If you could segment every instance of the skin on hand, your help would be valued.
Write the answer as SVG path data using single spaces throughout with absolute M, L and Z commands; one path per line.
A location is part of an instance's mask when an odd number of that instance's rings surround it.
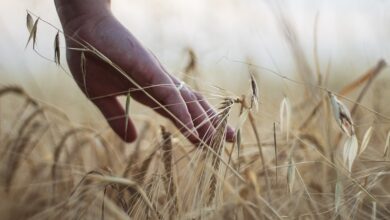
M 139 102 L 152 108 L 157 112 L 172 121 L 176 126 L 191 142 L 196 144 L 203 140 L 210 139 L 215 131 L 215 126 L 210 119 L 214 117 L 216 113 L 201 95 L 186 87 L 180 90 L 176 88 L 180 81 L 165 70 L 154 55 L 144 47 L 112 14 L 110 10 L 110 2 L 106 0 L 55 0 L 58 13 L 66 36 L 67 52 L 67 59 L 70 70 L 77 84 L 87 96 L 100 110 L 114 131 L 126 142 L 133 142 L 137 135 L 133 122 L 128 117 L 128 128 L 126 129 L 126 120 L 125 111 L 118 101 L 116 96 L 125 95 L 131 90 L 131 97 Z M 135 82 L 145 90 L 142 92 L 124 76 L 107 63 L 92 53 L 85 53 L 86 60 L 85 64 L 86 74 L 81 71 L 81 52 L 73 49 L 82 47 L 75 40 L 82 42 L 87 42 L 121 68 Z M 233 129 L 227 128 L 227 140 L 232 141 L 234 134 Z M 160 105 L 146 95 L 144 91 L 150 94 Z M 160 108 L 162 104 L 166 109 Z

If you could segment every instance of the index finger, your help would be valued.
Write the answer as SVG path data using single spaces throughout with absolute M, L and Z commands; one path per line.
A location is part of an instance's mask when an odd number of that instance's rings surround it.
M 148 73 L 153 75 L 149 79 L 151 85 L 162 85 L 160 86 L 154 86 L 149 90 L 151 95 L 154 99 L 155 104 L 159 106 L 169 115 L 171 119 L 179 130 L 186 136 L 191 140 L 200 138 L 193 123 L 192 118 L 185 102 L 180 93 L 177 89 L 176 86 L 169 76 L 169 75 L 159 68 L 157 68 L 157 71 L 150 72 Z

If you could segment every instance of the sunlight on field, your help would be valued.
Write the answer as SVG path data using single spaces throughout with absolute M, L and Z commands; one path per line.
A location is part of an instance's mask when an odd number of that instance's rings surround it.
M 38 23 L 36 51 L 26 45 L 29 35 L 26 25 L 26 10 L 30 10 L 33 20 L 39 18 L 60 28 L 53 1 L 21 1 L 0 2 L 0 197 L 0 219 L 242 219 L 388 219 L 390 215 L 389 165 L 390 159 L 390 69 L 390 26 L 389 1 L 328 1 L 186 0 L 144 1 L 111 0 L 113 13 L 145 46 L 153 51 L 168 71 L 205 96 L 218 113 L 205 120 L 217 124 L 210 141 L 202 140 L 198 147 L 191 144 L 170 121 L 124 95 L 121 100 L 128 114 L 135 122 L 139 138 L 133 143 L 126 144 L 111 130 L 103 116 L 78 88 L 66 65 L 64 37 L 60 36 L 61 67 L 50 61 L 54 56 L 53 43 L 57 30 L 44 22 Z M 235 129 L 234 143 L 225 142 L 227 124 Z M 98 59 L 105 60 L 98 53 L 89 51 Z M 166 107 L 164 103 L 159 103 L 158 108 Z

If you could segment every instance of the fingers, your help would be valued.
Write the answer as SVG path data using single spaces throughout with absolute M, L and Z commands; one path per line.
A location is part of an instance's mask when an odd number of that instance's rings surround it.
M 97 106 L 104 116 L 111 127 L 116 133 L 120 138 L 126 142 L 133 142 L 136 138 L 137 134 L 133 122 L 128 118 L 126 123 L 126 114 L 123 108 L 115 97 L 109 97 L 93 100 L 93 103 Z
M 183 88 L 181 91 L 181 94 L 186 103 L 188 109 L 193 121 L 194 125 L 196 128 L 200 139 L 209 144 L 215 132 L 215 129 L 210 120 L 207 114 L 200 104 L 199 104 L 196 96 L 187 88 Z M 197 140 L 194 144 L 198 144 L 201 140 Z
M 201 139 L 207 143 L 209 143 L 219 123 L 218 120 L 215 120 L 217 115 L 216 111 L 210 106 L 203 96 L 193 91 L 186 86 L 180 91 L 182 96 L 186 102 L 187 106 L 193 120 L 195 127 L 196 127 Z M 234 130 L 228 125 L 226 135 L 226 140 L 232 142 L 234 138 Z M 176 85 L 180 84 L 179 80 L 172 76 L 170 77 Z
M 188 136 L 191 141 L 194 141 L 199 136 L 197 131 L 195 128 L 191 115 L 183 98 L 172 81 L 167 73 L 162 71 L 157 73 L 150 73 L 154 74 L 151 78 L 150 83 L 153 85 L 163 85 L 161 86 L 157 86 L 150 89 L 152 96 L 164 106 L 163 111 L 165 111 L 169 117 L 175 124 L 178 129 L 186 136 Z
M 201 94 L 195 92 L 194 95 L 196 96 L 198 103 L 202 106 L 203 110 L 207 113 L 208 117 L 210 118 L 212 122 L 214 127 L 217 127 L 219 123 L 217 119 L 216 121 L 217 114 L 216 111 L 212 108 L 202 95 L 199 95 Z M 227 126 L 226 131 L 226 140 L 233 143 L 235 134 L 234 129 L 233 129 L 229 126 Z
M 218 122 L 213 123 L 210 119 L 210 116 L 216 115 L 215 111 L 210 107 L 206 108 L 198 101 L 198 97 L 188 88 L 182 89 L 179 91 L 176 86 L 180 81 L 168 73 L 162 66 L 154 56 L 150 53 L 154 60 L 155 61 L 146 65 L 139 65 L 143 67 L 141 73 L 142 78 L 146 79 L 144 86 L 153 86 L 145 90 L 156 100 L 156 101 L 153 100 L 145 94 L 131 95 L 134 97 L 138 97 L 136 99 L 149 106 L 156 109 L 157 112 L 173 121 L 176 126 L 193 144 L 198 144 L 202 138 L 207 143 L 206 139 L 210 139 L 215 132 L 215 128 Z M 229 140 L 233 139 L 233 134 L 232 129 L 228 129 L 227 138 Z M 207 102 L 202 99 L 199 99 L 203 102 Z

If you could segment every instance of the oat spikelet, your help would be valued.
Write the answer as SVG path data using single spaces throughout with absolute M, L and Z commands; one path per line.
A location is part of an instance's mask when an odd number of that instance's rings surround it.
M 234 100 L 230 98 L 226 98 L 221 104 L 220 108 L 223 112 L 219 113 L 216 119 L 219 126 L 217 128 L 211 144 L 211 147 L 215 150 L 218 155 L 220 155 L 222 150 L 224 146 L 225 132 L 227 124 L 228 117 L 230 113 L 232 107 L 234 103 Z M 208 205 L 210 205 L 213 201 L 215 197 L 216 193 L 217 183 L 218 183 L 217 179 L 217 175 L 219 171 L 220 160 L 219 159 L 216 155 L 213 155 L 212 160 L 212 166 L 214 170 L 215 171 L 211 177 L 210 182 L 210 190 L 209 194 Z
M 259 97 L 258 86 L 256 81 L 253 75 L 254 74 L 250 74 L 251 82 L 251 88 L 252 92 L 251 97 L 251 103 L 250 108 L 252 109 L 254 108 L 257 112 L 258 110 L 258 103 Z
M 390 132 L 389 130 L 386 140 L 386 142 L 384 150 L 384 157 L 387 158 L 390 156 L 390 152 L 389 148 L 390 142 Z
M 366 149 L 369 143 L 373 133 L 373 128 L 372 126 L 365 132 L 362 142 L 359 152 L 359 155 L 358 153 L 359 157 Z
M 26 25 L 29 32 L 31 35 L 32 29 L 33 31 L 34 22 L 32 17 L 28 12 L 27 14 L 26 21 Z
M 276 124 L 274 121 L 273 126 L 273 131 L 274 147 L 275 163 L 275 175 L 276 183 L 278 183 L 278 149 L 277 145 L 276 130 Z
M 342 198 L 342 193 L 343 189 L 341 180 L 338 176 L 337 181 L 335 187 L 335 203 L 334 201 L 335 207 L 335 214 L 337 215 L 340 209 Z
M 290 195 L 293 191 L 293 188 L 295 180 L 296 169 L 294 159 L 293 161 L 292 157 L 291 157 L 288 164 L 287 177 L 288 188 Z
M 29 37 L 27 42 L 26 47 L 26 49 L 32 39 L 33 42 L 33 49 L 35 49 L 36 43 L 37 29 L 38 23 L 40 19 L 39 17 L 34 23 L 31 29 Z M 28 29 L 30 29 L 29 26 L 28 27 Z M 28 22 L 30 22 L 29 20 Z M 29 25 L 31 24 L 27 24 Z
M 286 139 L 288 142 L 289 136 L 290 125 L 291 115 L 291 111 L 289 99 L 286 97 L 284 97 L 280 105 L 280 126 L 281 132 L 285 133 L 286 135 Z
M 126 99 L 125 114 L 126 114 L 125 117 L 125 138 L 127 141 L 128 128 L 129 118 L 130 104 L 131 98 L 130 94 L 131 96 L 130 90 L 127 95 Z
M 165 128 L 161 126 L 162 135 L 163 139 L 162 148 L 163 152 L 162 154 L 162 158 L 165 170 L 166 171 L 164 179 L 166 188 L 166 191 L 172 201 L 172 204 L 168 207 L 170 207 L 170 219 L 174 219 L 174 217 L 178 212 L 178 205 L 175 182 L 173 177 L 172 162 L 172 144 L 171 133 L 167 132 Z
M 84 88 L 85 94 L 89 97 L 87 89 L 86 74 L 87 76 L 86 61 L 86 57 L 84 51 L 82 51 L 81 54 L 80 66 L 83 79 Z
M 376 220 L 377 218 L 376 219 L 377 213 L 377 202 L 376 201 L 372 201 L 372 209 L 371 220 Z
M 60 44 L 59 35 L 59 31 L 58 31 L 55 37 L 54 44 L 55 51 L 54 52 L 54 60 L 57 65 L 60 65 Z
M 339 126 L 345 134 L 346 134 L 350 137 L 352 137 L 355 133 L 353 125 L 353 121 L 350 112 L 346 106 L 339 100 L 338 100 L 336 96 L 330 92 L 328 94 L 330 98 L 332 108 L 334 116 Z
M 350 172 L 351 172 L 354 160 L 356 159 L 358 150 L 358 142 L 356 137 L 355 135 L 353 136 L 348 138 L 345 143 L 344 145 L 343 154 L 343 159 L 344 163 Z

